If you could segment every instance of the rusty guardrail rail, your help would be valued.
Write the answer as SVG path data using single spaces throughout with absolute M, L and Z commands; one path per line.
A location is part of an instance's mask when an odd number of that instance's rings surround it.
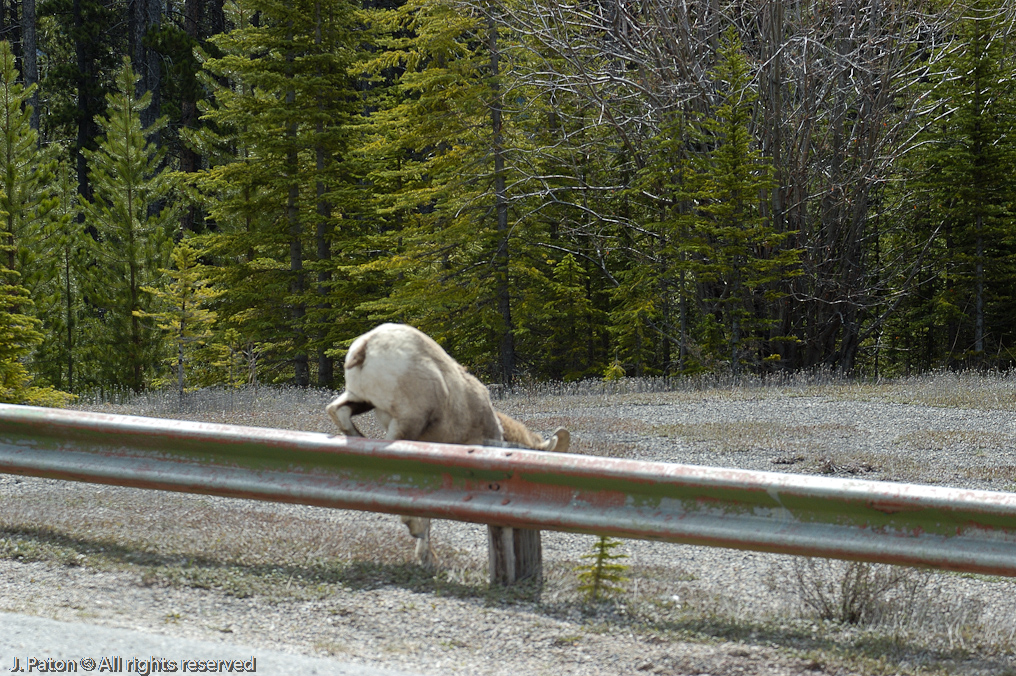
M 440 518 L 519 528 L 567 531 L 794 554 L 924 566 L 1016 577 L 1016 494 L 557 454 L 512 449 L 371 440 L 321 434 L 6 405 L 0 405 L 0 472 L 72 480 Z

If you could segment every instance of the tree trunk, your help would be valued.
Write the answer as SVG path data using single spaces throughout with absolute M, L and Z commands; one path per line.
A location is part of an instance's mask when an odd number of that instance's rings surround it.
M 318 334 L 319 343 L 318 354 L 318 386 L 323 387 L 332 387 L 334 380 L 334 360 L 326 354 L 327 326 L 331 320 L 330 305 L 327 300 L 330 287 L 331 275 L 326 266 L 322 266 L 317 276 L 318 286 L 317 291 L 321 301 L 319 305 L 321 329 Z M 331 228 L 328 220 L 330 215 L 330 205 L 323 197 L 325 189 L 323 181 L 318 181 L 317 186 L 318 201 L 317 248 L 317 256 L 319 263 L 331 260 Z M 323 168 L 323 148 L 317 147 L 319 171 Z
M 508 206 L 507 202 L 502 129 L 502 101 L 499 82 L 499 62 L 498 29 L 491 8 L 488 18 L 491 83 L 492 94 L 490 107 L 494 172 L 496 218 L 499 243 L 495 261 L 495 273 L 497 277 L 496 295 L 503 326 L 499 349 L 502 385 L 511 386 L 515 368 L 514 333 L 510 300 Z
M 72 295 L 71 270 L 71 251 L 68 245 L 64 251 L 64 260 L 66 311 L 66 333 L 67 365 L 68 369 L 67 374 L 67 391 L 74 392 L 74 370 L 73 347 L 74 321 Z
M 287 219 L 290 242 L 290 268 L 291 276 L 290 291 L 294 299 L 291 311 L 294 355 L 294 384 L 303 388 L 310 384 L 305 323 L 306 309 L 303 300 L 303 294 L 305 290 L 305 274 L 303 266 L 302 236 L 303 232 L 298 203 L 299 196 L 297 132 L 297 123 L 293 122 L 288 125 L 287 133 L 289 144 L 286 163 L 286 169 L 290 181 L 287 199 Z M 290 65 L 289 79 L 294 78 L 293 65 L 296 56 L 291 50 L 287 56 L 287 61 Z M 289 90 L 286 95 L 286 100 L 289 105 L 295 104 L 295 90 Z
M 12 51 L 19 69 L 23 67 L 23 37 L 21 33 L 21 21 L 19 18 L 17 10 L 18 5 L 17 0 L 11 0 L 9 7 L 5 1 L 0 2 L 4 12 L 3 39 L 7 40 L 11 45 Z
M 309 369 L 304 326 L 306 312 L 303 300 L 305 273 L 303 267 L 302 238 L 302 229 L 298 209 L 299 186 L 296 179 L 297 150 L 292 146 L 287 163 L 293 180 L 289 187 L 287 205 L 287 221 L 289 225 L 290 249 L 290 268 L 292 275 L 290 290 L 295 299 L 291 310 L 292 326 L 294 337 L 294 384 L 301 387 L 309 386 Z M 290 129 L 291 142 L 295 145 L 295 128 Z
M 209 35 L 212 36 L 225 32 L 225 21 L 224 4 L 223 0 L 210 0 L 208 16 L 209 24 Z
M 983 214 L 978 213 L 976 219 L 976 231 L 975 296 L 975 315 L 974 342 L 975 360 L 979 363 L 983 360 L 984 344 L 984 327 L 985 323 L 984 308 L 984 247 L 983 224 Z
M 81 0 L 73 0 L 72 8 L 75 28 L 78 36 L 75 42 L 75 51 L 77 66 L 77 139 L 73 150 L 77 176 L 78 194 L 85 200 L 91 200 L 91 191 L 89 183 L 87 163 L 83 151 L 89 146 L 94 135 L 93 104 L 90 88 L 93 75 L 93 62 L 88 50 L 89 45 L 84 38 L 85 23 Z M 98 232 L 89 224 L 88 231 L 93 238 L 98 238 Z M 78 223 L 84 223 L 84 211 L 78 211 Z
M 23 0 L 22 7 L 23 70 L 25 86 L 29 87 L 38 83 L 37 43 L 36 34 L 36 13 L 35 0 Z M 39 127 L 39 117 L 38 92 L 32 94 L 28 101 L 33 110 L 30 123 L 32 128 L 38 131 Z M 40 146 L 42 140 L 40 135 L 39 140 Z
M 128 3 L 128 18 L 129 24 L 128 41 L 129 53 L 134 69 L 140 77 L 136 85 L 136 94 L 139 98 L 147 91 L 152 93 L 151 103 L 141 114 L 140 121 L 143 129 L 152 125 L 158 118 L 161 106 L 160 84 L 161 80 L 161 68 L 157 53 L 152 49 L 145 46 L 144 41 L 149 29 L 158 27 L 161 22 L 162 12 L 161 0 L 134 0 Z M 158 145 L 159 139 L 152 136 L 152 141 Z
M 326 354 L 327 326 L 331 320 L 330 306 L 327 300 L 331 278 L 328 265 L 322 264 L 331 259 L 331 230 L 330 225 L 331 205 L 325 197 L 326 185 L 322 178 L 326 165 L 326 151 L 324 145 L 324 123 L 319 121 L 316 128 L 317 138 L 315 151 L 316 157 L 316 170 L 318 174 L 316 185 L 318 224 L 316 230 L 317 258 L 319 265 L 317 292 L 321 300 L 318 307 L 320 314 L 319 323 L 321 327 L 318 332 L 318 386 L 332 388 L 334 379 L 334 360 Z M 316 16 L 316 25 L 315 44 L 320 46 L 322 41 L 322 28 L 321 5 L 320 1 L 315 4 Z M 324 104 L 320 103 L 319 108 L 324 109 Z
M 194 93 L 187 87 L 182 87 L 181 92 L 181 105 L 180 124 L 182 129 L 191 129 L 197 126 L 198 114 Z M 195 40 L 199 40 L 200 11 L 201 7 L 200 0 L 185 0 L 183 28 L 187 36 Z M 181 172 L 188 173 L 196 172 L 200 167 L 200 156 L 185 143 L 181 143 L 179 164 Z M 185 232 L 196 230 L 197 208 L 194 204 L 190 204 L 185 207 L 181 216 L 181 230 Z
M 179 336 L 180 334 L 180 340 L 178 344 L 177 369 L 178 369 L 178 395 L 181 402 L 183 400 L 185 388 L 184 363 L 184 339 L 186 332 L 186 320 L 181 317 Z M 186 312 L 186 306 L 180 308 L 185 315 Z
M 144 51 L 145 56 L 143 82 L 147 91 L 152 92 L 152 98 L 149 107 L 142 112 L 141 117 L 142 129 L 147 128 L 156 122 L 161 114 L 161 60 L 157 50 L 145 46 Z M 146 11 L 146 33 L 152 29 L 156 29 L 160 26 L 162 18 L 162 0 L 149 0 L 145 3 Z M 150 139 L 157 145 L 161 145 L 159 136 L 154 136 Z

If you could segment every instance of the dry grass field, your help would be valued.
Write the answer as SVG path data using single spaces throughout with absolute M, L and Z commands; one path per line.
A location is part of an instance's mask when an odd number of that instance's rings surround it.
M 491 590 L 486 585 L 484 531 L 478 526 L 440 522 L 433 535 L 440 565 L 431 572 L 413 564 L 413 544 L 398 519 L 388 516 L 0 475 L 0 609 L 322 655 L 426 674 L 1016 674 L 1016 580 L 645 542 L 625 542 L 623 590 L 593 602 L 580 592 L 577 569 L 596 538 L 544 532 L 545 582 L 541 589 Z M 1016 483 L 1016 377 L 938 374 L 883 383 L 840 382 L 823 375 L 775 381 L 634 381 L 530 386 L 499 395 L 494 404 L 538 430 L 569 426 L 578 452 L 586 454 L 1012 491 Z M 174 394 L 158 393 L 118 403 L 83 401 L 80 409 L 326 432 L 334 431 L 323 410 L 330 392 L 267 389 L 192 393 L 182 403 Z

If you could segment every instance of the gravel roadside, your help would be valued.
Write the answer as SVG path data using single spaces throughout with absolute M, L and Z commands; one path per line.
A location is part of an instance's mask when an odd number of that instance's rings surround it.
M 440 585 L 425 579 L 408 563 L 412 545 L 396 518 L 381 515 L 143 491 L 0 475 L 0 610 L 212 641 L 224 641 L 426 674 L 689 674 L 935 673 L 992 674 L 1016 673 L 1013 635 L 1016 630 L 1016 584 L 1006 579 L 934 573 L 922 578 L 919 602 L 931 617 L 920 620 L 945 638 L 927 646 L 902 627 L 874 632 L 814 621 L 802 606 L 791 582 L 794 558 L 767 554 L 633 541 L 623 543 L 630 575 L 626 593 L 595 607 L 578 600 L 573 571 L 595 538 L 561 533 L 542 534 L 547 581 L 540 598 L 494 596 L 481 591 L 486 547 L 483 527 L 447 522 L 435 524 L 434 539 L 443 562 Z M 986 410 L 846 399 L 839 395 L 760 390 L 756 391 L 507 399 L 497 405 L 539 430 L 565 423 L 573 432 L 578 452 L 649 460 L 1005 490 L 1016 488 L 1016 421 L 1011 410 Z M 235 570 L 247 581 L 271 564 L 271 554 L 246 552 L 254 544 L 291 538 L 291 530 L 305 531 L 309 556 L 371 559 L 382 547 L 405 550 L 357 575 L 307 579 L 299 569 L 267 592 L 192 575 L 195 569 Z M 164 539 L 165 546 L 117 550 L 118 565 L 109 565 L 110 543 L 142 536 Z M 179 580 L 153 571 L 172 563 L 176 551 L 185 552 Z M 204 547 L 228 554 L 203 558 L 192 553 Z M 303 428 L 328 430 L 322 411 L 321 420 Z

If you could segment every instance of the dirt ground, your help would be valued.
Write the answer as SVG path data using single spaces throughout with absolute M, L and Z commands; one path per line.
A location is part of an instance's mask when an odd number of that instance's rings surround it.
M 541 588 L 487 589 L 485 531 L 479 526 L 441 522 L 434 528 L 439 567 L 431 572 L 413 563 L 413 545 L 397 517 L 0 475 L 0 610 L 305 653 L 424 674 L 766 674 L 1016 674 L 1016 588 L 1010 579 L 806 560 L 776 555 L 645 542 L 623 542 L 625 579 L 616 593 L 593 603 L 579 590 L 578 571 L 596 538 L 544 532 L 544 582 Z M 1012 491 L 1016 485 L 1016 394 L 1008 379 L 939 379 L 874 385 L 842 383 L 652 391 L 531 393 L 500 400 L 495 404 L 541 431 L 563 424 L 572 430 L 579 453 Z M 102 410 L 332 432 L 322 409 L 329 393 L 282 390 L 258 395 L 218 392 L 184 410 L 173 399 L 150 398 Z M 837 605 L 854 604 L 865 610 L 858 624 L 836 617 Z M 828 600 L 833 617 L 822 618 L 821 598 Z M 844 583 L 862 580 L 852 593 Z

